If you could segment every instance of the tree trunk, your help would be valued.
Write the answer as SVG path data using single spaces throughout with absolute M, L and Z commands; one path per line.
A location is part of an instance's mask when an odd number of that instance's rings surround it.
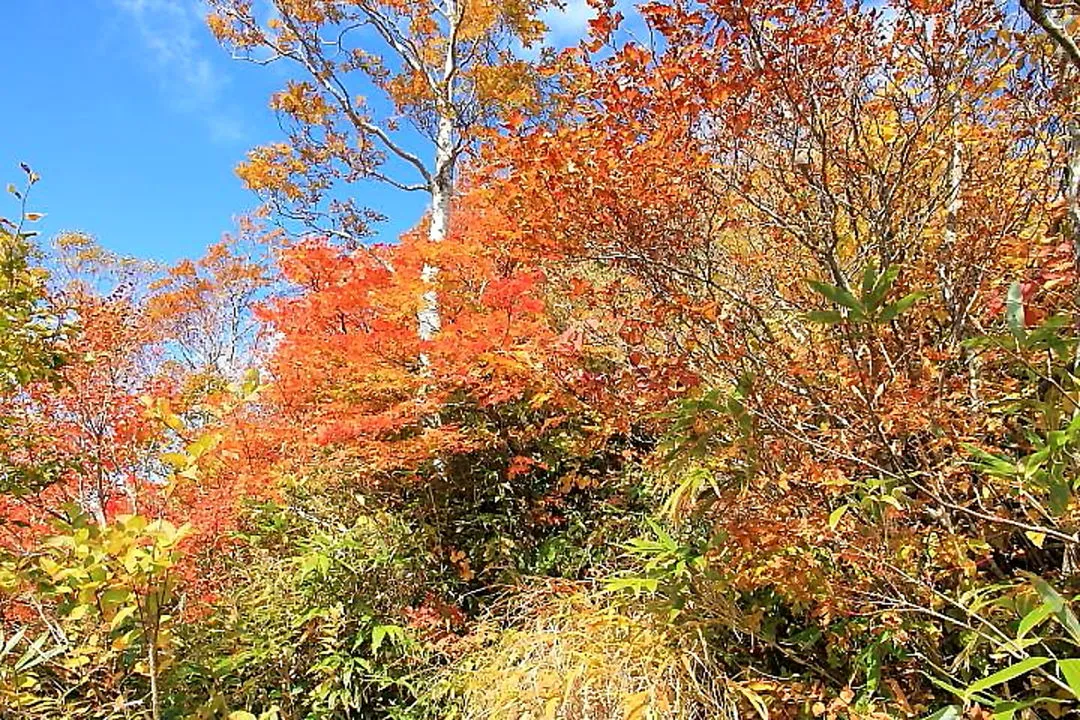
M 454 119 L 447 111 L 439 115 L 436 139 L 436 153 L 431 185 L 432 206 L 429 239 L 433 242 L 440 242 L 445 239 L 448 229 L 451 193 L 452 193 L 454 156 L 453 152 L 454 134 Z
M 1080 266 L 1080 122 L 1075 118 L 1070 118 L 1066 125 L 1067 135 L 1065 146 L 1065 165 L 1063 169 L 1061 192 L 1066 203 L 1067 217 L 1065 231 L 1066 237 L 1072 241 L 1077 265 Z
M 157 634 L 156 628 L 148 649 L 149 678 L 150 684 L 151 706 L 151 716 L 152 720 L 160 720 L 160 698 L 158 684 L 158 669 L 156 639 Z
M 961 205 L 961 186 L 963 178 L 963 145 L 959 137 L 958 127 L 959 119 L 959 106 L 958 99 L 954 93 L 950 101 L 950 137 L 951 149 L 946 175 L 947 191 L 945 224 L 939 261 L 946 308 L 951 317 L 951 332 L 950 343 L 955 346 L 960 342 L 966 322 L 967 309 L 969 298 L 961 295 L 963 288 L 955 270 L 955 249 L 958 237 L 959 223 L 959 213 Z
M 428 240 L 434 243 L 442 242 L 446 238 L 450 216 L 450 204 L 453 187 L 453 118 L 446 113 L 439 118 L 436 148 L 435 170 L 432 176 L 431 185 L 432 202 Z M 427 287 L 422 296 L 422 306 L 418 313 L 419 335 L 421 341 L 427 341 L 433 338 L 441 326 L 437 293 L 433 285 L 438 272 L 438 267 L 425 264 L 422 270 L 421 279 Z M 426 365 L 426 357 L 421 359 Z

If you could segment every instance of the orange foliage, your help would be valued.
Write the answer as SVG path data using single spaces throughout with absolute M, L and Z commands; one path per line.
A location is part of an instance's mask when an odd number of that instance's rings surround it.
M 935 519 L 944 498 L 976 503 L 973 476 L 954 462 L 966 442 L 1000 433 L 972 385 L 960 341 L 992 321 L 995 301 L 1026 263 L 1038 264 L 1024 297 L 1043 296 L 1071 280 L 1070 249 L 1055 239 L 1053 187 L 1044 180 L 1054 162 L 1054 142 L 1039 130 L 1060 109 L 1018 59 L 1031 50 L 1022 36 L 994 36 L 1003 19 L 994 3 L 977 0 L 943 4 L 896 2 L 890 15 L 838 0 L 791 5 L 718 1 L 649 3 L 640 8 L 646 22 L 663 40 L 650 47 L 633 42 L 598 53 L 616 37 L 620 19 L 613 11 L 593 22 L 592 55 L 573 50 L 560 59 L 568 91 L 550 124 L 525 131 L 517 123 L 493 142 L 476 184 L 508 221 L 495 237 L 510 237 L 543 259 L 549 303 L 560 315 L 580 319 L 576 344 L 604 348 L 612 417 L 623 407 L 654 414 L 696 385 L 720 390 L 726 410 L 695 411 L 673 453 L 657 464 L 679 489 L 686 463 L 705 469 L 709 482 L 676 495 L 671 507 L 677 520 L 704 512 L 722 541 L 709 566 L 730 586 L 747 593 L 769 590 L 825 626 L 835 616 L 868 612 L 884 578 L 901 585 L 925 573 L 958 586 L 971 581 L 991 550 Z M 920 290 L 930 296 L 886 322 L 808 321 L 807 314 L 837 307 L 806 285 L 812 279 L 858 294 L 860 283 L 893 265 L 900 272 L 887 300 Z M 869 527 L 834 513 L 852 497 L 868 497 L 882 521 Z M 899 484 L 913 499 L 881 498 Z M 1029 306 L 1029 324 L 1046 315 Z
M 510 245 L 496 246 L 487 242 L 504 218 L 490 211 L 472 208 L 460 214 L 456 231 L 445 243 L 431 244 L 412 232 L 396 246 L 375 246 L 349 252 L 320 240 L 304 240 L 286 250 L 281 259 L 282 273 L 300 292 L 271 300 L 260 313 L 281 335 L 269 369 L 274 381 L 267 394 L 274 404 L 280 434 L 292 447 L 346 447 L 351 458 L 376 478 L 398 471 L 414 472 L 435 459 L 465 453 L 501 442 L 492 429 L 471 416 L 517 403 L 524 414 L 557 413 L 579 406 L 562 376 L 568 349 L 547 314 L 540 290 L 546 282 L 545 274 Z M 425 290 L 420 277 L 424 264 L 439 266 L 438 286 L 443 327 L 431 341 L 420 341 L 415 320 Z M 302 437 L 295 437 L 295 427 L 308 428 Z

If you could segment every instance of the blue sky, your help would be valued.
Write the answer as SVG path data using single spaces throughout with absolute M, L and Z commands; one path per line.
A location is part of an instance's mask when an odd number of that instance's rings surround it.
M 0 186 L 21 180 L 18 162 L 28 162 L 43 178 L 32 195 L 31 208 L 48 214 L 38 227 L 46 238 L 66 230 L 85 230 L 113 251 L 166 261 L 195 256 L 233 226 L 233 218 L 258 204 L 236 177 L 233 169 L 251 147 L 282 137 L 274 117 L 267 107 L 269 95 L 283 83 L 283 71 L 233 61 L 206 30 L 201 0 L 35 0 L 5 4 L 5 40 L 0 45 L 0 75 L 7 107 L 0 115 Z M 374 185 L 357 188 L 361 201 L 391 218 L 381 229 L 379 239 L 391 240 L 419 219 L 427 198 Z M 590 13 L 583 0 L 574 0 L 565 11 L 547 16 L 555 44 L 570 43 L 583 32 Z M 17 208 L 7 196 L 0 204 L 0 215 L 13 215 Z
M 232 216 L 256 205 L 253 195 L 241 187 L 232 170 L 250 146 L 272 139 L 277 126 L 265 105 L 275 79 L 229 60 L 203 28 L 195 4 L 183 2 L 120 2 L 116 0 L 35 0 L 5 7 L 6 26 L 15 29 L 0 46 L 0 65 L 10 110 L 0 114 L 0 180 L 19 182 L 18 161 L 28 162 L 43 178 L 31 197 L 33 208 L 48 213 L 40 228 L 47 237 L 64 230 L 84 230 L 115 251 L 163 260 L 194 255 L 230 228 Z M 10 215 L 15 208 L 9 203 L 2 211 Z

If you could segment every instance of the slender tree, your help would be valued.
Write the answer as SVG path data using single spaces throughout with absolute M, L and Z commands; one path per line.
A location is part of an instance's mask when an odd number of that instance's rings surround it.
M 429 241 L 439 243 L 447 236 L 456 165 L 478 134 L 507 111 L 534 103 L 532 65 L 514 56 L 513 49 L 539 41 L 545 27 L 536 17 L 547 0 L 273 0 L 267 20 L 252 0 L 211 0 L 210 27 L 222 43 L 244 59 L 261 64 L 289 62 L 304 79 L 292 79 L 271 100 L 287 131 L 287 142 L 256 148 L 238 171 L 246 183 L 265 197 L 278 214 L 358 247 L 376 213 L 357 204 L 350 187 L 361 180 L 378 180 L 406 192 L 422 192 L 430 194 Z M 421 273 L 427 287 L 418 316 L 420 339 L 431 339 L 441 325 L 433 283 L 438 268 L 427 264 Z M 401 128 L 402 119 L 411 125 L 412 133 Z M 382 101 L 368 101 L 369 92 Z

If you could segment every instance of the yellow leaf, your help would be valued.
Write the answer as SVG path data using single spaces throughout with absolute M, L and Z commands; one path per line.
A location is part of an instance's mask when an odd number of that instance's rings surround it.
M 76 604 L 67 615 L 67 619 L 71 621 L 76 621 L 81 619 L 86 616 L 89 610 L 89 605 L 85 604 Z
M 189 456 L 183 453 L 169 452 L 161 455 L 160 460 L 178 470 L 184 469 L 189 466 L 190 462 Z
M 737 683 L 731 683 L 732 687 L 742 694 L 757 713 L 761 720 L 769 720 L 769 713 L 767 705 L 763 697 L 753 689 L 753 684 L 745 685 Z
M 837 508 L 830 513 L 828 520 L 828 525 L 831 530 L 835 530 L 839 524 L 844 515 L 848 511 L 849 506 L 845 504 Z
M 624 711 L 624 720 L 641 720 L 647 716 L 645 714 L 649 706 L 649 691 L 642 691 L 625 697 L 623 701 Z
M 529 402 L 530 408 L 534 409 L 542 407 L 551 397 L 551 393 L 540 393 L 531 398 Z

